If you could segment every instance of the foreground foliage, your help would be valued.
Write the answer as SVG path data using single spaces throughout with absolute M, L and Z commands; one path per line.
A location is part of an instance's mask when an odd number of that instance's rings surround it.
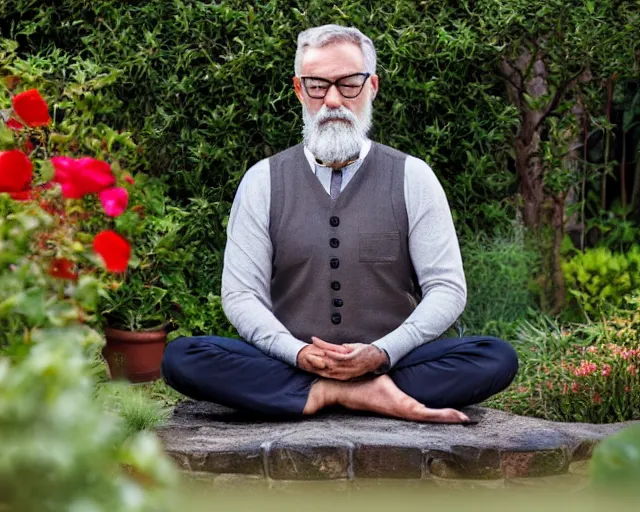
M 2 438 L 0 453 L 0 505 L 6 505 L 11 510 L 57 512 L 61 510 L 119 512 L 161 510 L 166 500 L 163 489 L 175 480 L 173 467 L 165 457 L 155 436 L 150 433 L 131 434 L 119 416 L 105 412 L 101 402 L 94 400 L 94 383 L 90 376 L 90 361 L 102 344 L 102 339 L 89 329 L 68 326 L 64 328 L 39 330 L 36 344 L 19 365 L 12 365 L 8 359 L 0 358 L 0 431 Z
M 637 496 L 640 492 L 637 485 L 640 474 L 640 425 L 634 425 L 624 429 L 602 441 L 594 450 L 590 466 L 591 479 L 594 486 L 598 491 L 621 492 Z
M 100 353 L 104 341 L 96 329 L 98 296 L 111 284 L 110 272 L 123 272 L 128 266 L 131 249 L 129 243 L 113 230 L 114 218 L 122 216 L 128 205 L 128 190 L 122 186 L 129 180 L 116 163 L 83 155 L 76 159 L 76 152 L 99 152 L 107 147 L 90 145 L 96 132 L 106 130 L 104 126 L 92 127 L 88 118 L 76 114 L 59 123 L 49 117 L 47 103 L 37 90 L 14 91 L 0 90 L 0 103 L 11 105 L 0 124 L 0 439 L 0 509 L 23 511 L 82 511 L 137 512 L 163 510 L 167 505 L 164 491 L 176 477 L 155 436 L 137 431 L 155 425 L 162 418 L 139 414 L 150 403 L 139 400 L 137 414 L 132 414 L 121 401 L 119 408 L 105 398 L 97 401 L 95 394 Z

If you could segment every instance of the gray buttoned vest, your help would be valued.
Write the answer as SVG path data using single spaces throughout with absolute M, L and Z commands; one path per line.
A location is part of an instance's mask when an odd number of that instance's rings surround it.
M 301 144 L 270 157 L 271 192 L 270 233 L 273 249 L 271 292 L 274 314 L 293 335 L 302 341 L 310 342 L 313 335 L 333 343 L 371 343 L 397 328 L 414 310 L 422 296 L 408 250 L 408 222 L 404 197 L 404 167 L 406 154 L 373 142 L 371 148 L 357 172 L 334 202 L 310 169 Z

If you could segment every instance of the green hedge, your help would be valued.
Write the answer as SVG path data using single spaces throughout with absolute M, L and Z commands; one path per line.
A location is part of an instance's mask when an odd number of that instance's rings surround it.
M 521 112 L 512 105 L 500 69 L 502 58 L 516 60 L 535 42 L 544 54 L 550 91 L 546 98 L 522 98 L 534 110 L 550 102 L 555 90 L 582 69 L 590 69 L 592 80 L 580 85 L 580 101 L 590 106 L 591 116 L 602 114 L 602 82 L 614 72 L 637 74 L 640 45 L 640 13 L 634 0 L 530 0 L 470 0 L 438 2 L 357 0 L 330 2 L 278 0 L 250 3 L 240 0 L 55 1 L 17 0 L 0 4 L 1 35 L 19 42 L 19 56 L 55 84 L 74 74 L 77 81 L 86 83 L 85 101 L 102 105 L 95 121 L 131 131 L 141 151 L 132 167 L 168 178 L 172 198 L 206 221 L 206 239 L 184 239 L 184 243 L 198 243 L 201 264 L 190 273 L 187 287 L 200 295 L 218 292 L 227 214 L 239 181 L 250 164 L 300 141 L 301 111 L 291 85 L 297 34 L 308 27 L 328 23 L 356 26 L 372 37 L 377 49 L 381 89 L 374 107 L 374 138 L 427 161 L 444 184 L 462 238 L 479 231 L 507 233 L 516 215 L 518 185 L 513 167 L 514 137 L 520 126 Z M 545 173 L 556 185 L 574 181 L 557 162 L 549 160 Z M 553 119 L 565 117 L 579 96 L 575 93 L 559 100 Z M 204 229 L 185 230 L 201 238 Z M 563 154 L 561 147 L 546 152 Z
M 444 182 L 458 220 L 467 221 L 472 228 L 492 226 L 510 217 L 513 211 L 495 206 L 516 189 L 514 177 L 509 165 L 510 137 L 518 123 L 517 112 L 509 105 L 501 78 L 487 70 L 497 69 L 500 47 L 480 42 L 478 34 L 459 25 L 466 15 L 465 8 L 413 2 L 346 2 L 333 5 L 314 2 L 269 1 L 254 5 L 238 0 L 216 2 L 155 0 L 138 2 L 64 0 L 48 7 L 31 0 L 18 0 L 5 8 L 7 35 L 19 41 L 24 54 L 59 51 L 91 61 L 97 73 L 117 73 L 117 81 L 102 91 L 119 102 L 108 123 L 134 130 L 145 153 L 140 163 L 156 174 L 172 174 L 173 194 L 185 197 L 213 194 L 229 202 L 244 171 L 254 162 L 299 141 L 301 129 L 300 107 L 291 87 L 297 33 L 310 26 L 331 22 L 357 26 L 372 37 L 378 50 L 381 90 L 374 108 L 375 139 L 427 160 Z M 61 68 L 51 74 L 62 79 Z
M 437 2 L 393 1 L 308 2 L 296 0 L 248 3 L 241 0 L 198 1 L 194 0 L 102 1 L 62 0 L 55 2 L 18 0 L 0 5 L 4 36 L 18 40 L 24 56 L 60 51 L 72 58 L 78 56 L 92 63 L 94 74 L 111 74 L 116 80 L 101 91 L 120 105 L 112 113 L 108 124 L 134 130 L 143 149 L 140 163 L 156 174 L 171 174 L 174 194 L 185 198 L 210 194 L 229 202 L 243 172 L 254 162 L 299 141 L 301 128 L 300 108 L 291 87 L 297 33 L 308 27 L 331 22 L 359 27 L 372 37 L 378 50 L 381 91 L 375 105 L 375 138 L 428 161 L 444 183 L 460 227 L 495 229 L 513 217 L 512 201 L 506 201 L 517 189 L 512 166 L 513 136 L 520 123 L 520 113 L 510 104 L 499 65 L 503 58 L 515 59 L 536 40 L 546 60 L 551 91 L 584 66 L 592 71 L 591 92 L 599 90 L 601 78 L 616 72 L 637 74 L 637 52 L 640 48 L 640 18 L 635 1 L 604 0 L 600 2 L 535 0 Z M 63 69 L 51 69 L 52 80 L 64 78 Z M 559 113 L 569 107 L 560 102 Z

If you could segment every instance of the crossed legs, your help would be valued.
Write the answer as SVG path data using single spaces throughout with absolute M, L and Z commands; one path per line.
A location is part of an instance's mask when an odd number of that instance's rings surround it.
M 243 341 L 209 336 L 174 339 L 167 347 L 162 367 L 165 380 L 171 387 L 193 399 L 210 401 L 236 408 L 277 416 L 297 416 L 314 414 L 328 406 L 337 405 L 415 421 L 442 422 L 460 422 L 466 420 L 466 416 L 455 409 L 480 402 L 507 387 L 516 375 L 518 365 L 515 351 L 508 343 L 493 337 L 474 337 L 442 339 L 421 346 L 402 359 L 387 375 L 344 382 L 321 379 L 270 357 Z

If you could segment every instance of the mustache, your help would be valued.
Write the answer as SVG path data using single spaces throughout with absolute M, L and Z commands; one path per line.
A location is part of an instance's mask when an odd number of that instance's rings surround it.
M 314 117 L 314 121 L 317 126 L 322 125 L 330 121 L 344 121 L 354 125 L 357 121 L 357 118 L 353 112 L 342 106 L 336 109 L 329 109 L 325 106 L 323 106 Z

